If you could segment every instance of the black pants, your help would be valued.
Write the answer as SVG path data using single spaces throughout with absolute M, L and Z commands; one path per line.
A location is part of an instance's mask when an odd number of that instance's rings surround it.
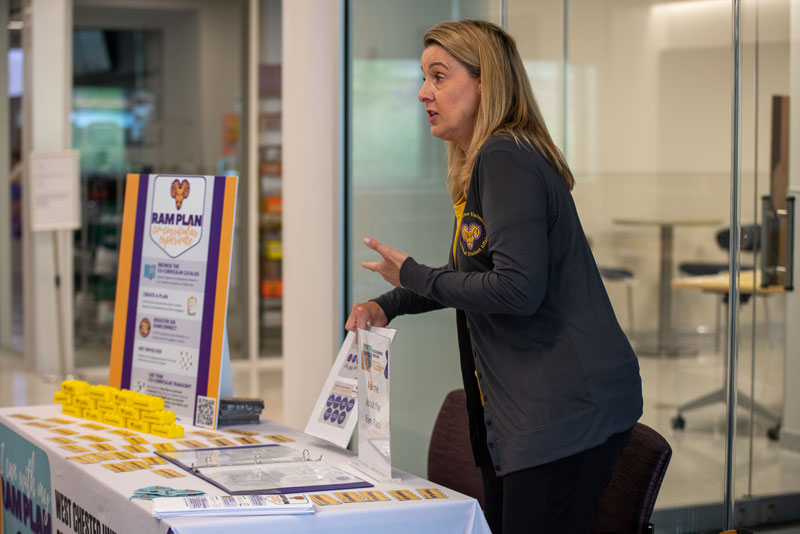
M 496 476 L 491 464 L 482 466 L 484 493 L 484 512 L 493 534 L 539 533 L 554 534 L 583 534 L 590 533 L 597 510 L 598 501 L 609 481 L 614 464 L 630 438 L 632 429 L 611 436 L 604 444 L 571 456 L 549 463 L 510 473 L 501 477 Z

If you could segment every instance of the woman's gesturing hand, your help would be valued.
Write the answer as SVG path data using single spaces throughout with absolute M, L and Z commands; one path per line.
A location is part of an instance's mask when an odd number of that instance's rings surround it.
M 382 261 L 372 262 L 363 262 L 362 267 L 379 274 L 389 283 L 397 288 L 401 286 L 399 276 L 400 268 L 408 255 L 400 251 L 384 245 L 372 238 L 366 237 L 364 240 L 365 245 L 379 253 L 382 257 Z
M 345 326 L 347 330 L 357 332 L 357 329 L 366 329 L 368 325 L 383 327 L 387 325 L 388 321 L 383 309 L 375 301 L 369 301 L 358 303 L 354 305 Z

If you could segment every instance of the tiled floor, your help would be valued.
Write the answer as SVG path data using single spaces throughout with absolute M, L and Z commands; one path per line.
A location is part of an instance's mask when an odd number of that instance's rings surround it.
M 657 507 L 691 507 L 701 504 L 721 501 L 723 494 L 726 419 L 724 405 L 720 403 L 685 413 L 686 427 L 681 430 L 672 429 L 671 420 L 680 404 L 722 386 L 723 354 L 714 350 L 711 336 L 690 336 L 684 340 L 700 349 L 697 355 L 674 358 L 640 357 L 645 399 L 645 414 L 642 421 L 659 431 L 673 447 L 673 457 L 660 493 Z M 736 497 L 800 492 L 800 454 L 782 449 L 779 443 L 767 438 L 766 433 L 772 422 L 756 415 L 751 441 L 749 412 L 740 408 L 737 421 L 736 462 Z M 750 384 L 752 344 L 748 342 L 741 344 L 739 368 L 740 389 L 749 392 L 752 386 L 757 400 L 776 412 L 781 410 L 783 382 L 783 342 L 771 333 L 761 332 L 756 343 L 755 381 Z M 21 358 L 0 351 L 0 406 L 51 403 L 52 395 L 60 386 L 24 370 Z M 234 363 L 234 389 L 238 394 L 257 396 L 265 400 L 264 416 L 279 421 L 283 419 L 281 371 L 264 369 L 252 374 L 245 365 Z M 83 378 L 91 382 L 107 381 L 107 368 L 97 367 L 84 373 Z M 771 529 L 754 529 L 759 534 L 777 534 L 800 533 L 800 526 L 784 526 Z
M 723 386 L 723 353 L 714 351 L 712 341 L 702 336 L 695 336 L 687 340 L 700 349 L 698 355 L 675 358 L 640 357 L 640 364 L 643 380 L 645 403 L 643 422 L 659 431 L 673 447 L 673 456 L 659 496 L 658 507 L 672 507 L 721 501 L 723 493 L 726 424 L 725 405 L 721 402 L 684 413 L 686 425 L 682 430 L 673 429 L 671 423 L 679 405 Z M 735 445 L 735 488 L 737 497 L 800 492 L 800 453 L 780 448 L 780 443 L 769 439 L 766 432 L 775 422 L 756 414 L 751 426 L 750 411 L 739 407 L 737 414 L 737 439 Z M 765 334 L 756 342 L 756 370 L 751 373 L 752 345 L 745 342 L 740 349 L 738 371 L 740 392 L 750 393 L 752 387 L 757 401 L 776 414 L 780 414 L 783 392 L 783 348 L 781 343 L 767 342 Z

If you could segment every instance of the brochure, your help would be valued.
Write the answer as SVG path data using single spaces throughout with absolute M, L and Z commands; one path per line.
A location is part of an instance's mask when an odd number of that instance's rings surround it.
M 200 496 L 176 498 L 159 498 L 153 499 L 153 515 L 157 518 L 166 518 L 186 516 L 199 516 L 203 517 L 220 516 L 239 516 L 293 514 L 307 514 L 314 513 L 313 504 L 303 495 L 240 495 L 234 496 L 225 495 L 221 496 Z

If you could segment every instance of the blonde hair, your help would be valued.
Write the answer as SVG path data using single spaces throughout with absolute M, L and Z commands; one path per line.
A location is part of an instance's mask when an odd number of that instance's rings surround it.
M 574 179 L 563 155 L 551 138 L 533 94 L 525 69 L 513 38 L 497 25 L 484 21 L 472 20 L 442 22 L 429 29 L 424 36 L 424 46 L 439 45 L 462 64 L 473 78 L 480 78 L 481 92 L 471 142 L 466 152 L 453 142 L 448 142 L 448 187 L 454 203 L 466 195 L 474 163 L 480 148 L 492 135 L 502 132 L 510 134 L 518 144 L 522 141 L 535 147 L 563 178 L 569 189 L 574 187 Z

